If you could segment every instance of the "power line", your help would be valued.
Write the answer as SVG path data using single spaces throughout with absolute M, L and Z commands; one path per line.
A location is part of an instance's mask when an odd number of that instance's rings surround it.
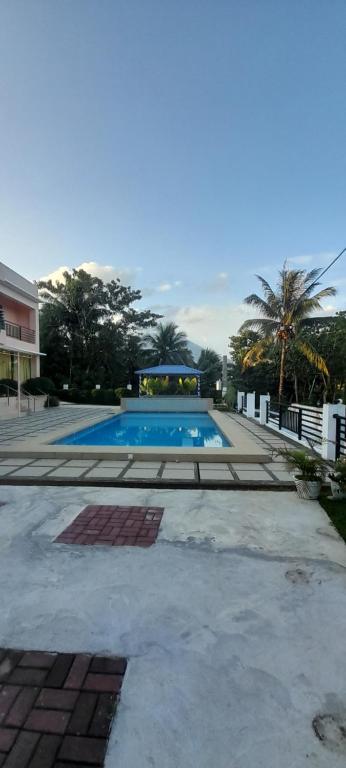
M 346 252 L 346 246 L 331 262 L 318 276 L 314 282 L 308 287 L 311 288 L 318 282 L 325 274 L 336 262 L 342 255 L 342 254 Z

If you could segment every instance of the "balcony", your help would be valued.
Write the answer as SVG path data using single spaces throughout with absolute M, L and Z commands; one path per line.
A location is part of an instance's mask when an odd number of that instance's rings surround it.
M 23 326 L 5 321 L 5 331 L 7 336 L 28 343 L 34 344 L 36 340 L 36 335 L 35 330 L 24 327 Z

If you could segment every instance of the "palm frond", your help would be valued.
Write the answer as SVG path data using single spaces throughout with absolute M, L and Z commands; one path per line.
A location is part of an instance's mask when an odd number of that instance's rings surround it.
M 267 318 L 255 318 L 244 321 L 239 330 L 239 334 L 249 330 L 259 331 L 263 336 L 268 336 L 272 333 L 273 335 L 277 330 L 280 324 L 278 321 Z
M 267 337 L 256 342 L 252 346 L 246 353 L 242 361 L 243 369 L 254 366 L 263 361 L 265 352 L 272 342 L 272 337 Z
M 277 308 L 272 306 L 267 302 L 256 294 L 254 293 L 247 296 L 244 300 L 244 302 L 249 305 L 253 306 L 260 310 L 265 316 L 265 317 L 274 319 L 277 315 Z
M 325 375 L 329 377 L 329 372 L 326 363 L 324 359 L 311 345 L 304 341 L 300 339 L 296 339 L 296 345 L 309 362 Z

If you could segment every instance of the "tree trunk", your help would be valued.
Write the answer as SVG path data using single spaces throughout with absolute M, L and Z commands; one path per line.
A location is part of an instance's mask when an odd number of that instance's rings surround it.
M 295 402 L 298 403 L 299 403 L 298 384 L 298 377 L 296 372 L 294 372 L 294 382 L 295 398 Z
M 280 370 L 279 391 L 278 396 L 279 394 L 279 402 L 281 402 L 283 394 L 284 387 L 285 373 L 286 351 L 286 340 L 282 340 L 281 353 Z

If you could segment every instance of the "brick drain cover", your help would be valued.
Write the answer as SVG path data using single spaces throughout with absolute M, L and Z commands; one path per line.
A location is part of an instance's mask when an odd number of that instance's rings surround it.
M 126 668 L 126 660 L 118 657 L 107 657 L 84 654 L 54 653 L 0 649 L 0 765 L 4 768 L 70 768 L 74 766 L 103 768 L 111 722 L 114 716 Z
M 58 543 L 89 545 L 132 546 L 149 547 L 156 541 L 163 513 L 163 508 L 154 507 L 95 505 L 88 505 L 54 541 Z

